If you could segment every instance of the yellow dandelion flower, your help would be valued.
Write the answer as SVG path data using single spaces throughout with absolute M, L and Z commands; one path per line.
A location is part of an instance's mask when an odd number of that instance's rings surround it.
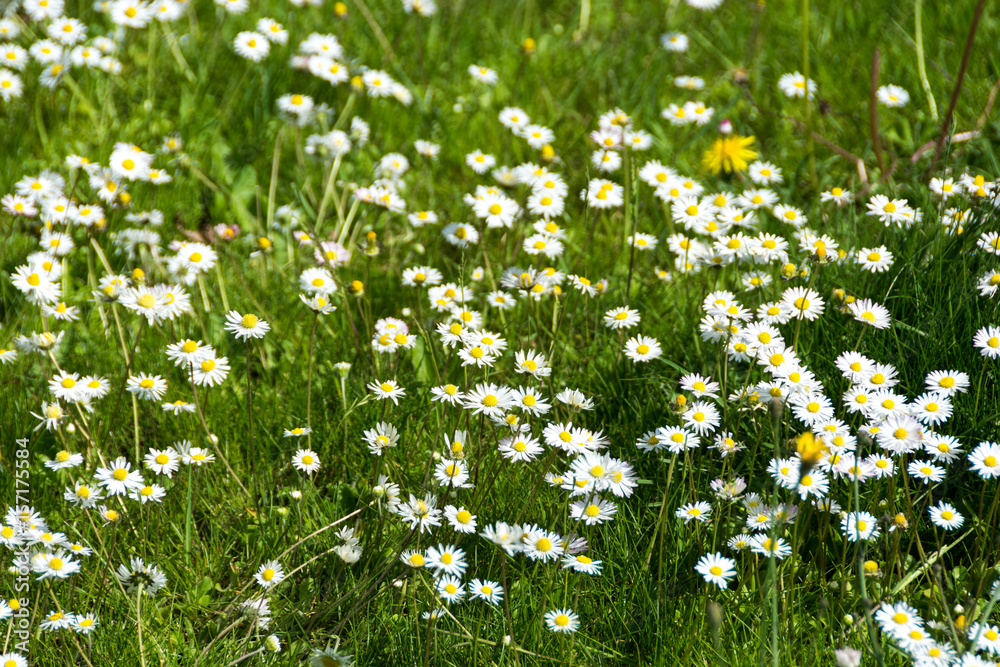
M 721 172 L 730 173 L 744 171 L 748 168 L 749 162 L 757 157 L 757 153 L 749 148 L 755 141 L 755 136 L 745 137 L 737 135 L 718 138 L 710 149 L 706 151 L 703 158 L 703 165 L 715 175 Z

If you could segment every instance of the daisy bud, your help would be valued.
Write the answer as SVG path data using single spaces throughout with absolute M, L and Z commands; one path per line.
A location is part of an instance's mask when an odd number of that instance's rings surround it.
M 860 650 L 852 648 L 843 648 L 834 651 L 836 662 L 838 667 L 857 667 L 860 665 L 862 653 Z
M 132 271 L 131 276 L 132 280 L 137 283 L 145 283 L 145 275 L 144 271 L 140 268 L 137 267 Z
M 956 604 L 953 608 L 954 613 L 957 614 L 963 614 L 965 610 L 964 611 L 964 606 L 960 604 Z
M 65 429 L 68 434 L 74 434 L 76 430 L 75 424 L 71 423 L 66 424 Z
M 218 437 L 214 434 L 209 434 L 209 439 L 212 444 L 217 445 L 219 441 Z
M 504 635 L 502 639 L 503 644 L 504 646 L 508 646 L 510 645 L 512 640 L 510 635 Z
M 850 626 L 854 624 L 854 617 L 850 614 L 844 614 L 843 621 L 846 625 Z M 832 584 L 836 584 L 838 582 L 831 582 Z
M 334 364 L 334 368 L 342 379 L 345 379 L 348 375 L 351 369 L 351 364 L 348 362 L 339 362 Z
M 770 402 L 769 409 L 771 417 L 775 430 L 779 428 L 781 423 L 784 405 L 783 401 L 777 397 L 773 397 Z
M 287 515 L 289 511 L 287 507 L 281 506 L 283 507 L 278 507 L 276 511 L 279 515 L 283 516 Z
M 409 308 L 403 308 L 400 314 L 404 317 L 410 317 L 412 313 L 411 309 Z
M 731 123 L 728 119 L 724 119 L 719 125 L 718 128 L 719 132 L 723 134 L 727 134 L 727 135 L 731 133 L 733 128 Z
M 349 285 L 349 292 L 354 295 L 358 297 L 363 296 L 364 292 L 364 283 L 358 280 L 353 280 Z

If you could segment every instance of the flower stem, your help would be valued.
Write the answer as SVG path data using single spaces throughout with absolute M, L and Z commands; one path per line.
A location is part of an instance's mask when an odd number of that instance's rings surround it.
M 310 337 L 308 367 L 307 394 L 307 411 L 306 426 L 308 430 L 307 437 L 309 449 L 312 449 L 311 440 L 311 402 L 314 350 L 316 331 L 318 319 L 318 314 L 314 312 L 314 317 Z

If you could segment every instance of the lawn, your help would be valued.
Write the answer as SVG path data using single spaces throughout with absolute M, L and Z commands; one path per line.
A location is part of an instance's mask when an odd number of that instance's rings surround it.
M 1000 312 L 1000 167 L 997 163 L 1000 17 L 989 3 L 684 1 L 326 2 L 20 0 L 0 17 L 0 510 L 0 541 L 9 560 L 0 580 L 0 667 L 67 665 L 870 665 L 995 666 L 1000 654 L 995 608 L 1000 595 Z

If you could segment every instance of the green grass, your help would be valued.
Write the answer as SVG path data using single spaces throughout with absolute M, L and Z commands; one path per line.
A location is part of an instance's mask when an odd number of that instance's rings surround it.
M 0 502 L 14 504 L 15 437 L 30 437 L 31 502 L 53 529 L 94 548 L 80 573 L 50 586 L 33 578 L 26 605 L 32 610 L 31 664 L 141 665 L 135 597 L 123 595 L 111 573 L 134 555 L 166 573 L 168 585 L 141 603 L 145 665 L 228 665 L 260 647 L 272 631 L 286 646 L 239 664 L 299 665 L 335 636 L 358 664 L 764 665 L 772 660 L 766 559 L 724 547 L 743 528 L 740 506 L 714 500 L 708 483 L 743 476 L 750 490 L 770 498 L 773 436 L 768 411 L 726 411 L 726 427 L 748 448 L 723 460 L 705 446 L 677 459 L 667 495 L 670 454 L 640 454 L 634 441 L 679 418 L 671 410 L 679 379 L 687 371 L 722 378 L 728 391 L 764 375 L 745 366 L 721 364 L 718 346 L 698 336 L 704 294 L 730 288 L 750 308 L 810 281 L 777 279 L 763 294 L 743 293 L 734 267 L 658 280 L 654 267 L 672 268 L 668 214 L 644 184 L 638 185 L 630 214 L 636 229 L 660 238 L 654 253 L 637 253 L 629 305 L 642 313 L 641 333 L 659 339 L 662 359 L 635 365 L 621 354 L 619 337 L 602 326 L 605 310 L 624 304 L 631 256 L 623 242 L 624 212 L 595 213 L 576 197 L 594 175 L 588 134 L 610 107 L 621 107 L 656 139 L 648 154 L 716 191 L 748 187 L 744 176 L 713 177 L 701 167 L 717 125 L 675 129 L 659 117 L 666 104 L 702 99 L 785 173 L 781 201 L 801 207 L 818 233 L 830 234 L 844 250 L 886 244 L 897 258 L 886 274 L 866 274 L 850 263 L 811 267 L 828 311 L 815 323 L 803 322 L 796 349 L 837 405 L 846 388 L 833 360 L 855 346 L 861 326 L 838 312 L 833 289 L 872 299 L 890 309 L 894 325 L 886 331 L 867 331 L 858 350 L 899 370 L 900 394 L 921 394 L 925 375 L 938 368 L 969 372 L 973 385 L 944 429 L 970 450 L 981 440 L 1000 440 L 997 366 L 970 345 L 975 331 L 998 320 L 995 302 L 976 294 L 976 280 L 997 263 L 975 246 L 979 233 L 997 228 L 995 212 L 980 204 L 959 236 L 946 236 L 928 188 L 931 153 L 911 164 L 917 148 L 940 135 L 975 4 L 923 3 L 922 27 L 927 76 L 940 119 L 934 121 L 917 70 L 913 3 L 812 3 L 809 25 L 809 72 L 820 86 L 812 106 L 814 132 L 864 160 L 871 192 L 906 198 L 925 212 L 925 223 L 905 233 L 865 215 L 864 201 L 838 210 L 819 202 L 818 193 L 835 186 L 864 190 L 856 167 L 821 142 L 815 142 L 815 182 L 811 179 L 802 100 L 787 100 L 775 82 L 784 73 L 803 69 L 800 4 L 726 1 L 717 11 L 697 12 L 680 2 L 617 1 L 592 3 L 587 33 L 580 34 L 581 3 L 449 2 L 433 19 L 411 17 L 393 0 L 364 7 L 353 2 L 338 20 L 331 7 L 299 8 L 267 1 L 238 17 L 201 0 L 172 28 L 194 80 L 177 63 L 162 29 L 125 32 L 116 52 L 121 75 L 75 69 L 52 92 L 38 85 L 39 64 L 24 71 L 23 98 L 1 103 L 0 193 L 11 192 L 22 175 L 62 169 L 70 152 L 106 163 L 114 143 L 127 140 L 152 153 L 171 132 L 184 138 L 184 160 L 156 159 L 175 180 L 155 190 L 145 183 L 130 188 L 133 210 L 161 209 L 163 243 L 234 222 L 243 228 L 232 245 L 218 244 L 227 300 L 271 323 L 271 333 L 253 345 L 249 370 L 244 345 L 225 332 L 222 287 L 214 272 L 205 276 L 210 311 L 203 307 L 198 285 L 189 288 L 197 315 L 141 328 L 138 317 L 119 308 L 133 370 L 165 376 L 169 400 L 193 400 L 187 380 L 162 349 L 187 335 L 211 344 L 228 357 L 233 371 L 220 387 L 197 392 L 209 431 L 245 486 L 261 497 L 249 499 L 219 461 L 197 471 L 192 512 L 192 552 L 184 554 L 189 469 L 158 479 L 168 490 L 162 506 L 126 501 L 119 525 L 105 526 L 94 511 L 84 513 L 61 499 L 81 471 L 52 473 L 43 463 L 65 448 L 85 455 L 90 473 L 104 460 L 190 439 L 196 446 L 209 446 L 198 415 L 166 415 L 155 403 L 140 402 L 134 423 L 130 395 L 123 393 L 127 360 L 108 307 L 105 324 L 87 286 L 103 272 L 86 230 L 75 228 L 66 302 L 81 307 L 81 321 L 68 325 L 44 319 L 7 279 L 0 280 L 0 346 L 45 327 L 66 332 L 55 358 L 27 354 L 0 368 Z M 578 528 L 568 517 L 566 493 L 541 481 L 545 472 L 565 472 L 563 454 L 546 470 L 547 452 L 532 464 L 497 463 L 495 444 L 503 435 L 481 419 L 430 401 L 430 387 L 485 381 L 483 371 L 462 370 L 454 353 L 442 349 L 424 293 L 400 286 L 400 271 L 428 263 L 442 271 L 446 281 L 468 280 L 487 248 L 495 276 L 505 267 L 547 264 L 519 251 L 529 221 L 488 234 L 463 254 L 441 239 L 439 225 L 413 230 L 403 217 L 361 206 L 351 228 L 353 241 L 374 230 L 383 246 L 372 259 L 355 247 L 351 264 L 336 270 L 341 285 L 362 279 L 361 298 L 339 291 L 336 313 L 318 319 L 310 390 L 310 313 L 298 299 L 297 274 L 312 264 L 311 253 L 289 249 L 286 230 L 266 228 L 269 206 L 294 205 L 311 230 L 329 171 L 318 160 L 297 154 L 307 137 L 358 116 L 371 124 L 371 142 L 345 156 L 337 176 L 337 197 L 348 184 L 369 185 L 379 157 L 398 150 L 412 167 L 405 177 L 407 210 L 435 210 L 443 222 L 473 220 L 461 196 L 491 180 L 473 175 L 463 157 L 478 147 L 505 165 L 540 160 L 496 121 L 507 104 L 521 107 L 555 132 L 555 164 L 568 184 L 566 253 L 551 264 L 561 271 L 610 280 L 608 293 L 590 301 L 568 286 L 559 300 L 524 301 L 503 317 L 487 311 L 487 326 L 508 339 L 509 349 L 488 379 L 516 386 L 526 381 L 512 371 L 513 350 L 540 349 L 553 359 L 553 378 L 541 384 L 552 399 L 564 387 L 579 389 L 595 401 L 594 412 L 571 413 L 563 405 L 551 416 L 604 432 L 610 440 L 609 453 L 632 463 L 639 481 L 613 522 Z M 900 480 L 862 486 L 862 508 L 880 517 L 905 510 L 913 528 L 868 543 L 865 557 L 878 561 L 884 577 L 867 579 L 873 602 L 905 600 L 944 625 L 960 603 L 974 621 L 990 598 L 999 518 L 991 514 L 995 482 L 982 482 L 962 459 L 940 484 L 905 490 Z M 474 602 L 448 607 L 451 615 L 429 625 L 420 614 L 436 607 L 428 572 L 411 570 L 398 559 L 408 549 L 454 542 L 466 550 L 471 577 L 501 581 L 501 553 L 479 537 L 416 533 L 370 502 L 377 474 L 387 474 L 407 493 L 441 495 L 441 500 L 476 508 L 480 525 L 516 521 L 586 538 L 604 566 L 599 578 L 536 564 L 522 555 L 507 560 L 505 607 Z M 833 665 L 832 649 L 872 645 L 857 588 L 856 553 L 830 519 L 803 504 L 799 522 L 785 534 L 797 555 L 780 563 L 779 665 Z M 289 58 L 309 32 L 336 33 L 354 71 L 383 67 L 415 96 L 411 107 L 358 94 L 289 68 Z M 254 572 L 307 535 L 357 511 L 361 560 L 348 566 L 332 552 L 338 527 L 304 541 L 281 559 L 285 571 L 303 567 L 269 594 L 273 619 L 268 633 L 234 625 L 236 604 L 259 592 Z M 113 389 L 73 432 L 32 431 L 56 363 L 71 372 L 104 374 Z M 998 17 L 987 7 L 953 116 L 956 133 L 975 129 L 998 77 Z M 454 501 L 426 479 L 429 458 L 457 428 L 468 431 L 476 487 Z M 947 146 L 936 173 L 998 175 L 996 111 L 985 114 L 981 137 Z M 879 132 L 891 173 L 879 173 L 869 124 L 870 64 L 881 53 L 881 82 L 901 84 L 912 96 L 905 110 L 879 108 Z M 289 46 L 278 47 L 259 65 L 232 52 L 232 39 L 264 15 L 290 30 Z M 37 222 L 0 213 L 0 269 L 9 274 L 38 246 Z M 380 358 L 376 368 L 369 342 L 372 326 L 382 316 L 403 317 L 418 335 L 417 349 Z M 109 235 L 128 226 L 121 208 L 109 211 L 108 232 L 93 235 L 114 269 L 122 274 L 141 266 L 153 283 L 169 280 L 146 251 L 130 261 Z M 923 567 L 938 546 L 925 506 L 948 499 L 967 517 L 940 567 Z M 275 100 L 287 92 L 311 95 L 332 110 L 327 127 L 295 128 L 277 113 Z M 90 637 L 37 630 L 39 617 L 55 607 L 100 615 L 100 626 Z M 710 588 L 693 569 L 701 555 L 715 550 L 736 558 L 737 575 L 727 591 Z M 311 441 L 323 467 L 311 479 L 289 464 L 306 439 L 283 439 L 282 430 L 304 425 L 311 392 Z M 400 429 L 401 443 L 379 462 L 367 450 L 361 434 L 383 419 Z M 672 516 L 683 502 L 708 499 L 715 506 L 712 523 L 687 527 Z M 549 633 L 542 615 L 557 607 L 572 607 L 582 624 L 573 636 Z M 408 393 L 397 407 L 372 400 L 366 384 L 395 376 Z M 90 36 L 115 32 L 87 3 L 68 2 L 66 11 L 90 25 Z M 687 54 L 670 54 L 658 44 L 662 32 L 681 30 L 691 38 Z M 495 88 L 474 84 L 465 69 L 480 63 L 500 74 Z M 697 75 L 707 82 L 702 92 L 681 91 L 671 83 L 680 74 Z M 440 142 L 439 161 L 416 156 L 415 139 Z M 260 234 L 276 243 L 269 258 L 249 258 Z M 791 238 L 791 231 L 763 212 L 761 229 Z M 883 634 L 886 665 L 909 664 Z M 840 480 L 830 496 L 847 509 L 852 486 Z M 275 145 L 281 146 L 274 202 L 268 201 Z M 320 236 L 341 229 L 336 210 L 329 209 Z M 363 15 L 369 10 L 392 49 L 387 52 Z M 343 397 L 335 362 L 350 361 Z M 786 408 L 783 436 L 802 430 Z M 11 597 L 15 579 L 4 571 L 1 596 Z M 252 447 L 246 386 L 253 386 Z M 530 36 L 538 50 L 526 56 L 520 45 Z M 663 540 L 654 539 L 663 502 Z M 94 200 L 81 182 L 77 196 Z

